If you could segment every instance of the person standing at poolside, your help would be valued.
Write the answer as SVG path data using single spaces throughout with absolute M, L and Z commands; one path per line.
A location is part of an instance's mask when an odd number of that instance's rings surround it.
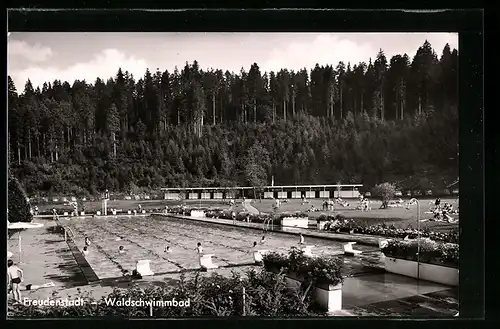
M 196 250 L 199 256 L 201 256 L 203 254 L 203 250 L 202 246 L 200 242 L 199 243 L 198 241 Z
M 21 299 L 20 284 L 23 280 L 24 273 L 22 269 L 21 269 L 16 265 L 14 263 L 10 258 L 8 261 L 8 271 L 7 269 L 9 283 L 11 287 L 15 301 L 19 303 L 21 302 Z

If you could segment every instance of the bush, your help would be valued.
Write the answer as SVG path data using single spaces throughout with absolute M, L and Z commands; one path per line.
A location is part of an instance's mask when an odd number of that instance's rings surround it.
M 144 305 L 123 307 L 107 305 L 105 300 L 159 300 L 168 301 L 174 298 L 178 301 L 190 300 L 190 307 L 153 307 L 153 317 L 160 318 L 210 316 L 264 316 L 283 317 L 317 315 L 323 315 L 310 304 L 310 298 L 303 298 L 299 292 L 287 290 L 285 277 L 264 271 L 258 271 L 250 270 L 245 278 L 233 272 L 232 276 L 228 278 L 215 274 L 208 277 L 203 277 L 198 274 L 188 280 L 182 275 L 179 284 L 175 285 L 142 289 L 136 286 L 128 289 L 116 289 L 109 295 L 98 301 L 88 295 L 82 296 L 87 302 L 82 306 L 48 306 L 44 307 L 19 305 L 9 307 L 9 312 L 13 317 L 54 318 L 66 317 L 99 316 L 127 318 L 137 318 L 150 317 L 150 307 Z M 243 300 L 243 288 L 245 288 L 245 297 Z M 95 300 L 97 304 L 91 304 Z
M 264 267 L 269 270 L 279 270 L 284 273 L 292 274 L 296 274 L 305 280 L 317 283 L 327 283 L 335 285 L 342 283 L 343 279 L 341 272 L 343 261 L 339 258 L 334 256 L 326 257 L 311 257 L 304 255 L 303 251 L 293 248 L 292 248 L 287 256 L 274 252 L 268 253 L 263 256 Z
M 385 183 L 379 184 L 374 187 L 372 191 L 374 195 L 378 197 L 382 200 L 382 204 L 381 209 L 383 209 L 387 208 L 389 202 L 394 196 L 396 192 L 396 186 L 393 184 L 387 182 Z
M 18 180 L 14 176 L 9 176 L 8 189 L 8 220 L 13 223 L 14 222 L 30 222 L 33 220 L 33 216 L 30 211 L 31 207 L 29 199 Z
M 419 262 L 458 268 L 459 262 L 459 244 L 447 243 L 433 241 L 429 239 L 420 239 L 420 255 Z M 382 250 L 385 256 L 413 261 L 417 261 L 418 245 L 418 240 L 391 240 Z

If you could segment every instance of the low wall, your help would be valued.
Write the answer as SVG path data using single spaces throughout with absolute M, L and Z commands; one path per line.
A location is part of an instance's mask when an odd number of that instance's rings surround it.
M 459 269 L 448 267 L 424 263 L 418 263 L 414 261 L 405 260 L 385 256 L 385 268 L 387 272 L 398 274 L 414 278 L 443 284 L 453 286 L 458 286 L 459 282 Z
M 190 214 L 192 217 L 196 217 L 200 218 L 201 217 L 205 217 L 205 212 L 201 210 L 191 210 Z
M 340 284 L 335 286 L 333 285 L 324 284 L 322 285 L 315 285 L 311 287 L 312 291 L 312 295 L 320 307 L 327 312 L 331 312 L 338 311 L 342 309 L 342 285 Z M 286 277 L 287 284 L 287 288 L 292 289 L 300 289 L 303 281 L 299 278 L 293 275 L 288 274 L 284 277 Z
M 307 229 L 309 225 L 309 221 L 308 217 L 301 218 L 293 217 L 286 217 L 281 220 L 281 225 L 284 227 L 292 227 L 305 228 Z

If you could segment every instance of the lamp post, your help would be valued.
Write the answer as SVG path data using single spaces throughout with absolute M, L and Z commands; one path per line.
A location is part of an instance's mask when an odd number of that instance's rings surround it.
M 418 233 L 417 240 L 417 285 L 419 280 L 419 276 L 420 262 L 419 263 L 420 256 L 420 238 L 421 234 L 420 225 L 420 204 L 418 199 L 415 199 L 417 204 L 417 229 Z

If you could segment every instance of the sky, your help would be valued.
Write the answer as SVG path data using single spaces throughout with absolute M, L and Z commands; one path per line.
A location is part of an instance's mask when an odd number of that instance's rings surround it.
M 119 67 L 133 74 L 135 78 L 142 77 L 148 67 L 151 72 L 168 70 L 173 71 L 176 65 L 181 71 L 186 62 L 192 63 L 196 59 L 202 69 L 212 68 L 239 72 L 242 67 L 247 71 L 254 62 L 259 65 L 261 72 L 278 71 L 283 67 L 289 70 L 312 69 L 316 64 L 337 66 L 339 61 L 353 65 L 363 61 L 368 62 L 370 58 L 374 59 L 381 48 L 389 61 L 392 56 L 406 54 L 412 58 L 425 40 L 429 41 L 440 58 L 446 43 L 458 50 L 458 34 L 454 33 L 212 33 L 144 33 L 140 32 L 128 33 L 101 33 L 68 32 L 62 33 L 36 32 L 9 32 L 7 49 L 8 55 L 8 73 L 12 78 L 19 93 L 23 91 L 26 82 L 29 78 L 35 88 L 57 79 L 71 83 L 76 79 L 94 83 L 97 77 L 105 80 L 116 75 Z

